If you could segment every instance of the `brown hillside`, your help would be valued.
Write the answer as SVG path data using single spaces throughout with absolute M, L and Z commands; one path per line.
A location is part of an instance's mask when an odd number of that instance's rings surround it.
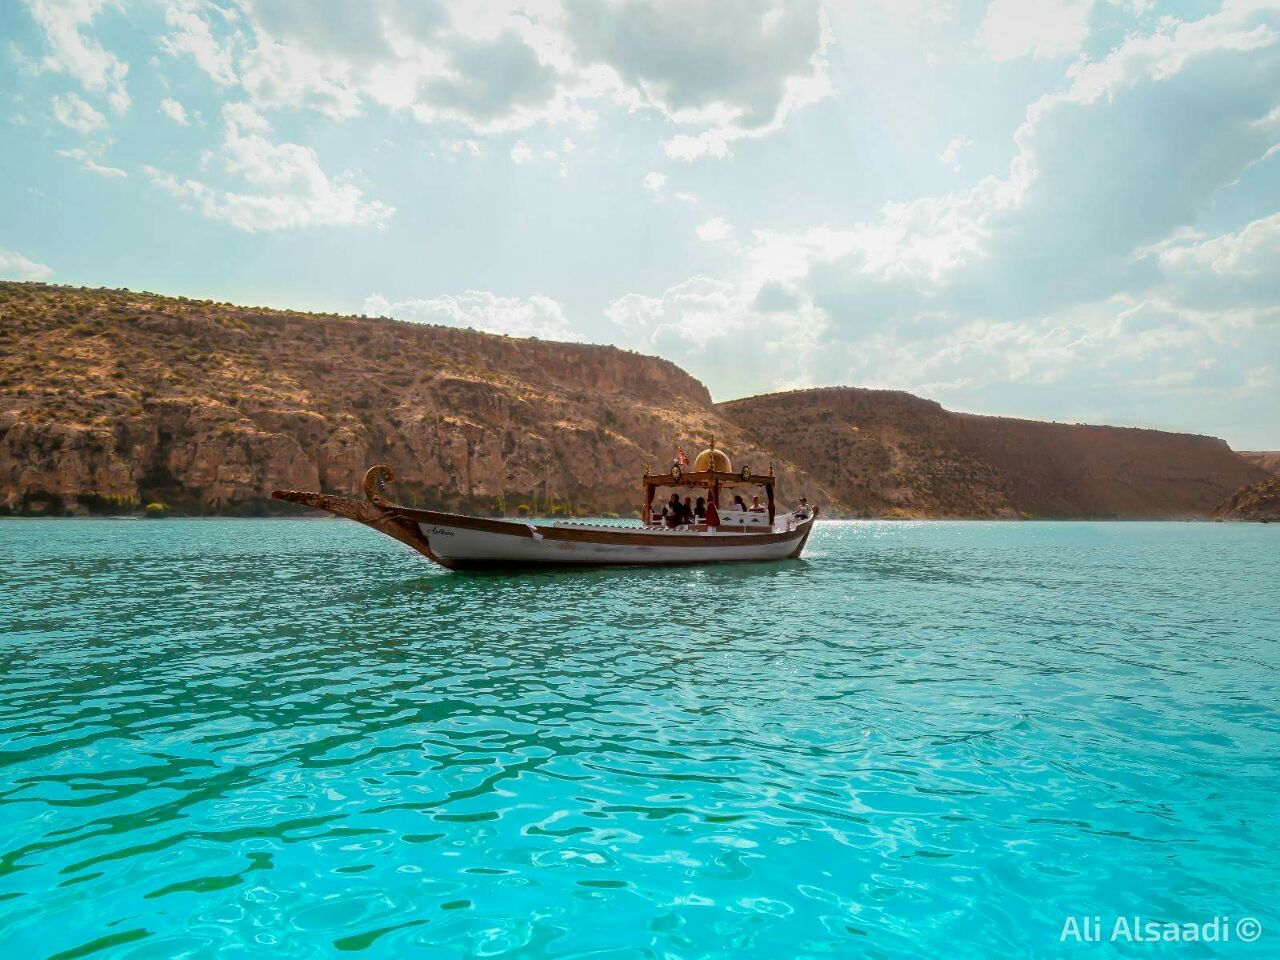
M 719 405 L 724 415 L 753 430 L 758 443 L 799 464 L 824 481 L 848 509 L 868 515 L 979 517 L 1027 516 L 1032 517 L 1166 518 L 1207 517 L 1230 492 L 1266 476 L 1262 469 L 1239 458 L 1221 439 L 1138 429 L 1050 423 L 952 413 L 938 404 L 900 392 L 831 387 L 756 397 Z
M 1214 516 L 1223 519 L 1268 522 L 1280 522 L 1280 476 L 1273 476 L 1257 483 L 1241 488 L 1224 501 L 1215 512 Z
M 400 476 L 395 496 L 421 505 L 478 512 L 561 511 L 634 513 L 639 497 L 638 477 L 648 462 L 662 466 L 678 442 L 691 452 L 711 434 L 742 463 L 765 464 L 770 458 L 716 411 L 704 386 L 670 362 L 606 347 L 509 338 L 450 328 L 371 319 L 259 309 L 122 291 L 77 289 L 27 283 L 0 283 L 0 506 L 19 511 L 106 509 L 157 500 L 183 511 L 255 512 L 286 508 L 267 498 L 278 487 L 354 492 L 370 463 L 388 462 Z M 783 491 L 822 485 L 776 457 Z
M 832 515 L 991 517 L 1205 517 L 1232 492 L 1267 475 L 1212 438 L 1110 427 L 1074 426 L 959 414 L 905 393 L 840 388 L 780 394 L 714 405 L 703 385 L 668 361 L 601 346 L 546 342 L 386 320 L 259 309 L 122 291 L 72 289 L 29 283 L 0 283 L 0 508 L 22 512 L 118 510 L 157 500 L 187 512 L 255 512 L 289 509 L 266 499 L 274 487 L 354 492 L 368 464 L 388 461 L 402 478 L 394 494 L 409 503 L 472 512 L 635 512 L 638 474 L 649 463 L 662 467 L 677 443 L 692 453 L 712 434 L 740 466 L 776 464 L 784 501 L 805 491 Z
M 1274 475 L 1280 475 L 1280 451 L 1237 451 L 1242 458 Z

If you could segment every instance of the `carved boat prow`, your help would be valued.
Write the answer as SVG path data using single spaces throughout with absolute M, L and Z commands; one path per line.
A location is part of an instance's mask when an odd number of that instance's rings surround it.
M 271 494 L 275 499 L 310 507 L 364 524 L 408 546 L 421 555 L 449 569 L 687 564 L 729 562 L 756 562 L 799 558 L 818 514 L 816 508 L 806 518 L 773 518 L 773 477 L 710 471 L 645 477 L 646 519 L 643 527 L 570 522 L 543 525 L 422 510 L 387 501 L 384 487 L 396 477 L 391 467 L 379 463 L 365 472 L 363 500 L 316 492 L 276 490 Z M 724 526 L 688 524 L 672 530 L 651 513 L 653 491 L 660 486 L 706 486 L 718 499 L 720 486 L 762 480 L 769 494 L 768 526 L 762 516 L 737 516 L 726 510 Z
M 326 511 L 337 516 L 359 522 L 403 543 L 435 562 L 441 563 L 440 558 L 433 554 L 428 538 L 424 536 L 418 523 L 400 513 L 404 508 L 388 503 L 382 495 L 386 484 L 395 480 L 395 473 L 388 465 L 378 464 L 366 471 L 363 486 L 366 499 L 362 500 L 316 492 L 277 490 L 272 493 L 273 498 Z

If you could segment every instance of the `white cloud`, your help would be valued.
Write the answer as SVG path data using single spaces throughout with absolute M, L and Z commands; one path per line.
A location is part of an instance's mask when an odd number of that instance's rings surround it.
M 1250 392 L 1273 389 L 1277 383 L 1275 369 L 1268 365 L 1249 369 L 1246 373 L 1242 386 L 1243 390 Z
M 594 123 L 593 103 L 609 97 L 628 108 L 648 107 L 693 130 L 668 142 L 671 156 L 724 155 L 731 141 L 778 130 L 791 112 L 830 93 L 825 55 L 831 37 L 818 0 L 749 0 L 729 18 L 713 0 L 663 0 L 655 7 L 639 0 L 585 3 L 574 0 L 488 0 L 484 3 L 420 3 L 403 0 L 326 0 L 322 14 L 300 0 L 241 0 L 236 15 L 205 0 L 171 0 L 163 46 L 171 55 L 188 55 L 221 86 L 240 85 L 259 108 L 307 108 L 339 120 L 358 116 L 371 104 L 410 113 L 424 123 L 461 122 L 482 135 L 524 130 L 544 122 Z
M 125 82 L 129 66 L 104 49 L 99 43 L 84 32 L 107 5 L 107 0 L 26 0 L 32 15 L 43 31 L 49 51 L 40 63 L 44 69 L 73 77 L 88 91 L 103 95 L 114 110 L 121 112 L 128 108 L 130 101 Z
M 237 131 L 249 131 L 259 133 L 269 132 L 270 125 L 266 118 L 251 105 L 247 103 L 237 102 L 224 104 L 222 108 L 222 115 L 225 123 Z
M 740 378 L 742 370 L 750 370 L 756 376 L 754 387 L 759 391 L 812 385 L 811 363 L 829 321 L 826 315 L 782 286 L 761 296 L 722 280 L 696 276 L 669 289 L 656 298 L 632 293 L 612 302 L 606 312 L 626 343 L 640 350 L 670 358 L 697 371 L 715 389 Z
M 56 151 L 59 155 L 77 161 L 82 168 L 97 175 L 109 178 L 123 178 L 127 176 L 127 172 L 119 168 L 101 164 L 86 150 L 82 148 L 74 148 Z
M 54 271 L 49 267 L 41 263 L 36 262 L 18 253 L 0 249 L 0 275 L 7 278 L 28 281 L 41 281 L 46 280 L 53 276 Z
M 974 142 L 968 137 L 955 137 L 949 141 L 944 149 L 939 155 L 939 160 L 956 172 L 960 172 L 961 166 L 959 159 L 959 154 Z
M 1138 254 L 1140 260 L 1154 258 L 1160 269 L 1168 295 L 1201 308 L 1262 307 L 1280 304 L 1280 212 L 1254 220 L 1238 229 L 1211 238 L 1194 231 L 1179 234 Z
M 270 142 L 263 134 L 268 128 L 265 121 L 255 110 L 240 103 L 224 106 L 224 137 L 221 156 L 223 170 L 258 190 L 252 193 L 220 189 L 203 181 L 183 179 L 149 166 L 144 169 L 155 185 L 168 194 L 188 203 L 208 218 L 222 221 L 247 232 L 328 226 L 383 225 L 395 209 L 380 202 L 365 199 L 363 191 L 346 176 L 334 180 L 324 172 L 313 149 L 298 144 Z
M 559 5 L 548 0 L 474 5 L 403 0 L 326 0 L 321 11 L 305 0 L 242 0 L 236 17 L 223 16 L 221 8 L 196 0 L 179 0 L 166 17 L 171 30 L 162 43 L 172 55 L 188 55 L 221 85 L 240 84 L 259 108 L 307 108 L 337 119 L 356 117 L 370 104 L 410 113 L 425 123 L 460 122 L 481 133 L 495 133 L 527 128 L 543 120 L 583 118 L 575 100 L 592 86 L 589 76 L 573 67 L 555 23 Z
M 364 314 L 390 316 L 397 319 L 479 330 L 490 333 L 566 341 L 583 339 L 572 328 L 564 314 L 562 305 L 555 300 L 542 296 L 523 298 L 500 297 L 490 292 L 472 290 L 456 296 L 443 296 L 427 299 L 413 299 L 394 302 L 379 294 L 370 295 L 364 303 Z
M 160 105 L 160 109 L 163 113 L 180 126 L 187 126 L 189 122 L 186 111 L 181 103 L 171 98 L 166 98 L 161 100 Z
M 655 171 L 646 174 L 642 181 L 645 188 L 656 194 L 661 194 L 664 190 L 667 179 L 664 174 Z
M 326 57 L 304 47 L 280 43 L 268 35 L 259 34 L 256 47 L 240 59 L 239 74 L 241 83 L 256 105 L 265 108 L 306 108 L 315 110 L 334 120 L 349 119 L 360 114 L 361 90 L 352 78 L 353 68 L 347 61 L 334 57 Z
M 734 231 L 732 226 L 724 217 L 715 217 L 703 223 L 696 228 L 696 234 L 700 240 L 708 242 L 722 242 L 732 239 Z
M 55 95 L 52 101 L 54 116 L 63 125 L 82 134 L 89 134 L 103 127 L 106 122 L 105 117 L 75 93 L 69 93 L 65 95 Z
M 1220 277 L 1254 277 L 1270 271 L 1280 275 L 1280 212 L 1250 222 L 1238 231 L 1211 238 L 1173 244 L 1160 251 L 1159 258 L 1161 265 L 1169 271 L 1188 272 L 1207 272 Z
M 730 154 L 729 142 L 730 136 L 723 130 L 703 131 L 696 135 L 679 134 L 664 142 L 664 151 L 669 158 L 690 161 L 706 156 L 716 158 L 723 158 Z
M 513 163 L 521 165 L 537 160 L 556 162 L 561 178 L 568 176 L 568 168 L 560 153 L 549 148 L 534 149 L 522 140 L 515 142 L 510 151 L 510 157 Z
M 991 0 L 978 33 L 979 43 L 993 60 L 1003 61 L 1026 56 L 1045 58 L 1074 55 L 1081 47 L 1088 36 L 1093 0 Z
M 318 192 L 286 194 L 249 194 L 215 189 L 200 181 L 178 178 L 152 167 L 145 168 L 155 185 L 173 197 L 189 202 L 205 217 L 226 222 L 238 229 L 248 232 L 327 226 L 381 225 L 394 213 L 394 209 L 375 201 L 366 201 L 360 190 L 350 184 L 334 184 L 326 179 Z M 280 179 L 292 179 L 287 172 Z
M 237 76 L 234 68 L 231 45 L 222 45 L 214 36 L 210 24 L 201 13 L 206 5 L 198 0 L 175 0 L 167 5 L 165 16 L 166 22 L 172 31 L 160 38 L 161 47 L 173 57 L 189 55 L 199 67 L 219 85 L 225 87 L 237 83 Z
M 717 0 L 566 0 L 566 30 L 579 61 L 606 65 L 617 76 L 629 104 L 657 109 L 675 123 L 699 128 L 696 134 L 679 134 L 664 144 L 669 157 L 689 160 L 703 156 L 725 156 L 732 140 L 768 135 L 781 127 L 792 112 L 831 93 L 825 56 L 831 35 L 819 0 L 739 0 L 729 17 Z
M 513 26 L 493 38 L 456 37 L 447 44 L 448 70 L 420 81 L 417 113 L 420 119 L 453 119 L 470 124 L 478 129 L 508 129 L 530 125 L 542 116 L 548 105 L 554 102 L 557 91 L 557 71 L 541 60 L 538 54 Z

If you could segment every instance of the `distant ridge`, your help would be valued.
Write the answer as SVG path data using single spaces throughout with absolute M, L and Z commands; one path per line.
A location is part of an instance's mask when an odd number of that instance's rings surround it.
M 1280 451 L 1238 451 L 1241 457 L 1272 474 L 1280 475 Z
M 389 462 L 399 475 L 395 496 L 424 506 L 482 514 L 636 513 L 639 474 L 648 464 L 663 470 L 677 445 L 692 453 L 713 436 L 740 466 L 775 467 L 784 499 L 805 492 L 835 515 L 926 517 L 1207 517 L 1231 492 L 1268 475 L 1214 438 L 1123 428 L 1062 425 L 955 413 L 904 392 L 839 388 L 781 393 L 714 405 L 705 386 L 671 362 L 610 347 L 523 339 L 392 320 L 264 309 L 131 292 L 0 282 L 0 509 L 18 513 L 131 512 L 152 501 L 175 513 L 255 514 L 289 509 L 268 499 L 273 487 L 355 492 L 369 463 Z
M 1242 459 L 1220 439 L 1144 429 L 1053 423 L 948 412 L 935 402 L 897 391 L 839 387 L 786 392 L 719 404 L 722 413 L 745 427 L 749 423 L 756 442 L 801 465 L 828 485 L 845 509 L 859 515 L 918 517 L 1205 518 L 1236 488 L 1266 476 L 1261 468 Z

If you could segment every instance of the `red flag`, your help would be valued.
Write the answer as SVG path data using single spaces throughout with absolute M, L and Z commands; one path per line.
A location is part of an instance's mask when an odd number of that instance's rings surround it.
M 678 448 L 675 460 L 676 463 L 681 466 L 685 466 L 689 465 L 690 461 L 684 450 Z

